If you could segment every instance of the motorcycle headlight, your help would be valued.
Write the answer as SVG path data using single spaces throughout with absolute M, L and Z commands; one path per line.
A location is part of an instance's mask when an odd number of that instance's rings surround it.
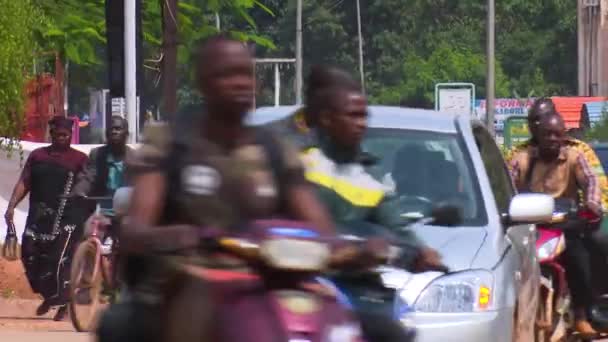
M 484 311 L 492 307 L 493 299 L 493 295 L 492 291 L 494 282 L 491 272 L 480 270 L 452 274 L 440 277 L 431 282 L 423 292 L 418 297 L 414 305 L 414 310 L 418 312 L 443 312 L 447 313 Z
M 300 271 L 318 271 L 324 269 L 329 260 L 330 254 L 330 248 L 324 243 L 313 241 L 289 239 L 273 239 L 265 241 L 261 245 L 260 252 L 265 261 L 273 268 Z
M 565 247 L 564 241 L 562 236 L 555 237 L 550 239 L 541 245 L 537 250 L 537 256 L 540 261 L 550 258 L 555 255 L 561 253 Z

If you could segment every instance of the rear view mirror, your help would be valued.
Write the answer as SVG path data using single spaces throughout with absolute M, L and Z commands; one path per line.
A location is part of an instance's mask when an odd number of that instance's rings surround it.
M 524 223 L 538 223 L 551 221 L 553 215 L 555 203 L 554 199 L 550 196 L 542 194 L 525 193 L 527 194 L 517 194 L 511 201 L 509 209 L 509 222 L 513 224 Z
M 453 205 L 440 205 L 432 209 L 431 213 L 431 217 L 433 218 L 432 224 L 439 226 L 456 226 L 462 222 L 462 211 L 460 207 Z
M 120 216 L 125 216 L 128 211 L 131 197 L 132 189 L 131 187 L 122 187 L 117 189 L 114 195 L 113 200 L 113 208 L 115 215 Z

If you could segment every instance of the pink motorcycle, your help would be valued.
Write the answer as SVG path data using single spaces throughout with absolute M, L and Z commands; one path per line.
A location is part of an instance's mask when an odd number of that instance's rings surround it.
M 348 342 L 363 341 L 359 324 L 350 310 L 340 303 L 338 290 L 317 278 L 321 272 L 363 256 L 361 247 L 354 243 L 334 237 L 325 236 L 305 223 L 288 221 L 269 220 L 253 222 L 252 227 L 233 237 L 207 231 L 203 239 L 203 255 L 213 254 L 213 258 L 189 257 L 171 257 L 171 263 L 181 275 L 173 282 L 177 290 L 167 305 L 165 312 L 167 318 L 166 341 L 241 341 L 260 342 L 264 341 L 307 342 Z M 210 299 L 215 310 L 207 310 Z
M 567 247 L 564 232 L 573 231 L 583 231 L 589 228 L 589 219 L 586 212 L 580 211 L 574 201 L 562 199 L 556 199 L 553 217 L 551 222 L 537 226 L 537 238 L 536 245 L 537 257 L 541 267 L 541 284 L 537 323 L 537 341 L 565 341 L 573 338 L 572 329 L 573 319 L 570 294 L 564 265 L 563 254 Z M 596 316 L 595 311 L 592 316 Z

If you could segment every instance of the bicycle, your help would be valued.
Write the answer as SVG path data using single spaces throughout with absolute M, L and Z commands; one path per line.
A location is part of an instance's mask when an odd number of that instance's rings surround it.
M 115 300 L 114 295 L 118 286 L 114 268 L 116 256 L 116 241 L 111 241 L 110 245 L 104 244 L 104 240 L 112 237 L 104 236 L 112 224 L 113 212 L 101 209 L 99 201 L 112 201 L 112 197 L 100 197 L 76 196 L 81 199 L 98 202 L 94 214 L 88 219 L 85 225 L 85 231 L 91 232 L 79 243 L 73 256 L 70 275 L 70 300 L 68 306 L 72 323 L 76 331 L 85 332 L 93 330 L 104 306 L 111 303 Z

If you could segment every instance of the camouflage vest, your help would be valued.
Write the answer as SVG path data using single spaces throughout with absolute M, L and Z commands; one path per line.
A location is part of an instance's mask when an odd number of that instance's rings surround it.
M 264 130 L 256 129 L 253 141 L 227 153 L 218 146 L 200 137 L 194 142 L 177 139 L 173 142 L 163 167 L 168 177 L 168 187 L 164 220 L 168 224 L 179 223 L 218 227 L 238 227 L 241 223 L 254 219 L 266 218 L 277 215 L 280 209 L 283 179 L 281 175 L 283 167 L 280 146 L 276 143 L 273 135 Z

